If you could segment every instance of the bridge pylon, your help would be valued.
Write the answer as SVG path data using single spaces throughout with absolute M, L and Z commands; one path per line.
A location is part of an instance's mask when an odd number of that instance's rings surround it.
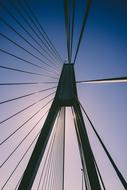
M 80 154 L 82 165 L 84 175 L 84 179 L 87 179 L 87 183 L 91 190 L 101 190 L 101 187 L 99 178 L 94 158 L 87 133 L 85 125 L 80 106 L 78 98 L 74 68 L 74 64 L 70 63 L 66 64 L 64 64 L 62 70 L 57 88 L 56 94 L 44 124 L 41 131 L 34 149 L 27 166 L 24 173 L 18 189 L 19 190 L 29 190 L 31 189 L 38 170 L 40 164 L 42 159 L 49 139 L 56 119 L 59 112 L 62 107 L 72 107 L 75 119 L 75 125 L 78 142 L 80 151 Z

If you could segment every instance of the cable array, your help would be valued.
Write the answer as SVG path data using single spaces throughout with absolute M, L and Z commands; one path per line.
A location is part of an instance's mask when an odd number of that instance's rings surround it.
M 118 177 L 122 184 L 125 189 L 127 189 L 127 183 L 125 179 L 120 171 L 116 165 L 109 152 L 103 142 L 101 138 L 95 128 L 92 122 L 91 121 L 91 120 L 85 110 L 81 104 L 80 102 L 80 104 L 82 109 L 90 124 L 90 125 L 92 128 L 100 143 L 104 150 L 104 151 L 106 154 L 112 165 L 114 169 L 117 174 Z
M 87 2 L 86 10 L 83 12 L 85 12 L 82 25 L 81 30 L 79 36 L 78 42 L 75 55 L 74 58 L 74 64 L 75 64 L 79 50 L 83 36 L 85 27 L 87 22 L 87 20 L 89 13 L 91 5 L 91 2 L 93 1 L 89 0 Z
M 38 185 L 37 190 L 42 189 L 47 189 L 45 190 L 52 189 L 64 189 L 64 174 L 63 170 L 64 164 L 64 145 L 65 131 L 64 133 L 65 127 L 64 117 L 65 108 L 62 108 L 59 114 L 57 119 L 55 128 L 53 133 L 50 138 L 51 138 L 48 148 L 47 154 L 43 165 L 42 170 L 39 181 Z
M 0 70 L 2 74 L 2 79 L 0 83 L 1 92 L 2 92 L 4 96 L 0 101 L 0 107 L 5 109 L 5 114 L 9 109 L 12 112 L 3 115 L 0 120 L 1 137 L 0 144 L 2 152 L 6 146 L 7 147 L 9 142 L 16 143 L 13 147 L 5 156 L 1 161 L 0 166 L 1 170 L 5 169 L 7 165 L 11 163 L 12 159 L 16 160 L 14 167 L 10 170 L 7 171 L 7 177 L 1 183 L 1 189 L 9 188 L 9 184 L 15 177 L 22 164 L 27 163 L 28 159 L 27 156 L 33 148 L 42 129 L 41 123 L 43 123 L 48 113 L 54 97 L 56 90 L 58 81 L 63 63 L 63 61 L 60 55 L 46 33 L 28 2 L 24 1 L 17 1 L 9 0 L 8 3 L 1 1 L 0 4 L 0 8 L 6 16 L 0 16 L 0 25 L 2 25 L 6 28 L 4 33 L 1 29 L 0 34 L 0 38 L 5 43 L 4 47 L 0 44 L 0 55 L 2 58 L 2 64 L 0 64 Z M 17 183 L 13 189 L 17 189 L 23 176 L 23 172 Z M 14 93 L 12 96 L 8 94 L 5 95 L 5 91 L 12 89 Z M 20 153 L 21 157 L 16 159 L 17 153 Z M 26 115 L 24 120 L 22 120 L 22 115 Z M 4 133 L 5 130 L 11 130 L 7 133 Z M 13 122 L 14 126 L 9 124 Z M 9 8 L 13 6 L 13 9 Z M 11 19 L 11 22 L 8 21 Z
M 80 130 L 82 118 L 77 108 L 75 106 L 72 108 L 72 112 L 75 126 L 79 148 L 80 155 L 81 159 L 82 167 L 83 169 L 82 170 L 84 178 L 85 184 L 85 188 L 89 190 L 90 188 L 91 190 L 91 181 L 89 179 L 88 166 L 89 168 L 86 157 L 85 159 L 84 156 L 84 150 L 82 140 L 83 131 L 80 135 Z M 80 105 L 83 112 L 96 136 L 105 153 L 117 175 L 120 181 L 124 188 L 125 190 L 127 187 L 127 183 L 124 177 L 118 168 L 111 155 L 107 149 L 98 133 L 93 124 L 91 120 L 85 110 L 81 103 L 79 101 L 79 105 Z M 104 182 L 99 168 L 95 157 L 92 150 L 92 156 L 93 162 L 95 166 L 98 176 L 99 179 L 101 183 L 101 185 L 100 187 L 104 190 L 106 189 L 105 183 Z M 88 150 L 87 153 L 88 155 Z M 87 127 L 86 125 L 85 127 Z M 83 184 L 83 181 L 82 182 Z
M 77 46 L 75 51 L 74 58 L 73 57 L 73 43 L 75 23 L 75 7 L 76 1 L 74 0 L 70 1 L 64 0 L 64 12 L 65 22 L 66 38 L 67 50 L 68 58 L 67 62 L 69 63 L 73 63 L 75 64 L 79 50 L 83 36 L 87 21 L 87 20 L 89 13 L 91 5 L 91 0 L 87 0 L 87 4 L 85 8 L 83 21 L 82 24 L 81 29 L 79 35 Z
M 30 31 L 26 30 L 24 25 L 15 17 L 6 6 L 6 5 L 1 2 L 0 5 L 7 13 L 11 18 L 13 18 L 14 21 L 25 31 L 27 35 L 29 35 L 34 42 L 36 42 L 36 44 L 40 47 L 42 51 L 39 50 L 34 46 L 33 46 L 31 42 L 29 41 L 20 33 L 8 23 L 5 19 L 1 18 L 1 21 L 14 32 L 27 43 L 39 53 L 46 59 L 47 59 L 47 60 L 52 62 L 52 60 L 49 60 L 50 55 L 51 53 L 49 49 L 47 50 L 50 52 L 47 52 L 39 42 L 35 39 Z M 10 2 L 18 13 L 22 18 L 24 22 L 28 25 L 31 30 L 32 28 L 33 33 L 36 34 L 36 35 L 42 42 L 43 43 L 42 39 L 45 37 L 40 38 L 36 31 L 32 26 L 30 22 L 31 21 L 31 17 L 28 17 L 28 13 L 27 15 L 28 19 L 26 19 L 26 18 L 22 12 L 20 10 L 18 6 L 19 3 L 20 7 L 22 6 L 21 2 L 19 0 L 18 4 L 15 2 L 11 0 L 10 1 Z M 43 52 L 41 51 L 45 52 L 48 56 L 48 57 L 41 53 Z M 23 6 L 22 8 L 23 12 L 26 12 Z M 48 47 L 46 44 L 45 42 L 45 46 Z M 26 4 L 27 6 L 29 5 L 27 4 Z M 36 24 L 35 25 L 36 27 Z

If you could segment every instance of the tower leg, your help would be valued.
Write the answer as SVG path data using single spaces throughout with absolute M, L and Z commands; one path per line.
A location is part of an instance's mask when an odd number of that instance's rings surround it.
M 85 130 L 85 125 L 84 121 L 80 107 L 78 100 L 76 101 L 75 99 L 74 106 L 74 110 L 76 118 L 77 128 L 78 134 L 77 139 L 78 137 L 81 144 L 82 154 L 84 165 L 83 163 L 84 167 L 82 168 L 86 168 L 89 181 L 89 184 L 91 188 L 91 190 L 101 190 L 101 186 L 99 180 L 98 173 L 97 175 L 96 167 L 94 163 L 94 160 L 92 150 L 89 141 L 86 129 Z
M 59 110 L 59 104 L 55 101 L 54 100 L 51 107 L 46 120 L 44 124 L 38 139 L 33 152 L 30 159 L 25 171 L 23 175 L 23 177 L 19 186 L 18 190 L 31 190 L 31 188 L 38 170 L 40 163 L 46 147 L 48 141 L 53 128 L 54 123 Z

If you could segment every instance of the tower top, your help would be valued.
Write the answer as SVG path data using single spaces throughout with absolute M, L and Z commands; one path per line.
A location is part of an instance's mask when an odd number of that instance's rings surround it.
M 67 63 L 63 65 L 63 67 L 60 78 L 57 91 L 56 95 L 60 103 L 60 105 L 68 106 L 72 106 L 72 105 L 74 101 L 75 97 L 77 97 L 77 94 L 75 79 L 74 64 L 72 63 L 68 63 L 67 65 Z

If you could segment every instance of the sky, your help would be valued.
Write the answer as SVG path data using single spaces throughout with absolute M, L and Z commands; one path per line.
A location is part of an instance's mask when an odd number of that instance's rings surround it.
M 127 76 L 127 26 L 127 4 L 126 0 L 93 0 L 80 48 L 75 66 L 75 70 L 76 80 L 86 80 L 107 78 Z M 78 94 L 79 99 L 88 114 L 106 146 L 120 170 L 127 181 L 127 166 L 126 168 L 127 153 L 126 149 L 127 143 L 126 139 L 127 129 L 127 119 L 126 115 L 127 111 L 127 84 L 123 83 L 113 84 L 77 84 Z M 28 0 L 29 3 L 35 14 L 63 59 L 66 60 L 67 56 L 65 29 L 63 4 L 63 0 Z M 72 121 L 72 116 L 69 109 L 67 110 L 66 139 L 66 164 L 65 171 L 66 175 L 65 182 L 65 190 L 75 189 L 81 189 L 81 166 L 76 138 L 75 139 L 74 125 Z M 88 134 L 89 134 L 91 144 L 104 179 L 107 190 L 122 190 L 123 188 L 120 184 L 111 166 L 90 127 L 88 121 L 86 121 Z M 38 49 L 42 52 L 42 50 L 38 45 L 7 13 L 0 5 L 0 32 L 17 42 L 32 53 L 42 59 L 42 57 L 40 53 L 27 43 L 3 22 L 2 18 L 12 26 Z M 24 122 L 46 103 L 52 99 L 54 95 L 51 96 L 27 110 L 21 114 L 1 124 L 0 129 L 0 142 Z M 0 122 L 18 111 L 55 91 L 53 89 L 42 93 L 38 93 L 34 96 L 26 97 L 26 98 L 0 105 Z M 56 84 L 44 84 L 20 86 L 0 86 L 0 101 L 2 101 L 29 93 L 56 86 Z M 0 161 L 2 163 L 29 130 L 49 108 L 50 104 L 37 115 L 22 129 L 14 136 L 1 146 Z M 58 81 L 58 79 L 16 72 L 0 68 L 0 83 L 13 82 Z M 31 72 L 41 73 L 49 75 L 49 73 L 31 65 L 5 54 L 0 51 L 0 65 L 24 70 Z M 41 66 L 41 62 L 27 52 L 16 46 L 0 35 L 0 48 L 10 52 Z M 73 55 L 75 54 L 76 47 L 81 27 L 86 0 L 76 0 L 75 28 L 74 32 Z M 0 189 L 8 177 L 15 165 L 17 160 L 19 160 L 23 154 L 25 145 L 22 146 L 1 170 L 1 176 Z M 23 25 L 40 44 L 40 41 L 36 35 L 23 19 L 20 14 L 15 8 L 15 3 L 10 0 L 0 0 L 9 10 Z M 23 169 L 26 165 L 30 152 L 13 178 L 4 189 L 14 189 L 16 182 L 20 177 Z M 45 117 L 38 126 L 34 134 L 29 137 L 26 144 L 28 145 L 31 140 L 38 132 L 44 121 Z M 51 76 L 56 78 L 55 65 L 54 68 L 48 67 Z M 18 4 L 18 8 L 21 12 L 27 18 L 22 8 L 19 0 L 15 2 Z M 52 63 L 48 60 L 43 58 L 45 62 Z M 44 65 L 45 69 L 48 66 Z

